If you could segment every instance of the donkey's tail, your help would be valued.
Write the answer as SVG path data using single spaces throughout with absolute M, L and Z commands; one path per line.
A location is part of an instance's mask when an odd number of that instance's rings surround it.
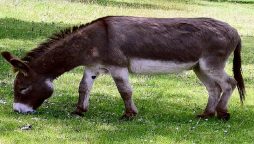
M 233 71 L 234 77 L 237 82 L 237 86 L 240 97 L 240 98 L 242 104 L 245 99 L 245 88 L 244 81 L 242 76 L 241 59 L 241 39 L 240 39 L 234 52 L 233 65 Z

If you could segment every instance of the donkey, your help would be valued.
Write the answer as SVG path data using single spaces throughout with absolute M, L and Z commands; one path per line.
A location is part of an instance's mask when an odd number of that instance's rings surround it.
M 128 72 L 142 74 L 151 74 L 180 72 L 184 70 L 193 70 L 197 76 L 202 82 L 206 88 L 209 96 L 207 105 L 203 113 L 197 116 L 204 118 L 216 116 L 221 119 L 227 120 L 231 117 L 227 109 L 227 103 L 236 85 L 239 92 L 241 103 L 245 98 L 245 89 L 241 69 L 241 40 L 237 31 L 226 23 L 210 18 L 152 18 L 117 16 L 108 16 L 93 21 L 87 24 L 73 27 L 54 35 L 36 48 L 27 53 L 25 57 L 20 59 L 7 52 L 1 52 L 2 56 L 18 71 L 14 84 L 14 99 L 13 110 L 22 113 L 33 113 L 44 101 L 52 95 L 53 91 L 53 80 L 64 73 L 78 66 L 85 66 L 85 71 L 79 87 L 79 99 L 74 114 L 82 115 L 88 110 L 90 90 L 96 77 L 103 73 L 109 73 L 112 77 L 124 102 L 125 110 L 123 117 L 130 118 L 136 115 L 138 112 L 132 98 L 132 89 L 128 79 Z M 234 78 L 229 77 L 224 70 L 225 65 L 228 58 L 232 52 L 234 52 L 233 67 Z

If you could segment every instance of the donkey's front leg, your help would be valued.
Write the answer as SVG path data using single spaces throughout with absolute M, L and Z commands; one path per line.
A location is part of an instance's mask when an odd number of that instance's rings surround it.
M 98 75 L 95 70 L 88 68 L 86 68 L 82 79 L 79 86 L 79 98 L 76 109 L 72 114 L 76 114 L 80 116 L 84 116 L 83 115 L 82 113 L 87 111 L 88 109 L 89 101 L 90 91 L 92 87 L 93 83 L 95 79 Z
M 119 92 L 124 102 L 125 106 L 125 111 L 123 116 L 121 117 L 124 118 L 129 118 L 127 119 L 134 117 L 137 113 L 138 112 L 136 107 L 132 99 L 132 89 L 130 83 L 129 85 L 128 76 L 128 69 L 126 68 L 112 67 L 114 68 L 110 68 L 110 72 L 115 82 Z

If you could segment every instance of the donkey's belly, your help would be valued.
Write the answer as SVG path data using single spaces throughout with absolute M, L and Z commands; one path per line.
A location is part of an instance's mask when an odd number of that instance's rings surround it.
M 191 69 L 197 62 L 180 62 L 168 61 L 154 60 L 144 59 L 132 58 L 131 60 L 130 58 L 130 63 L 129 68 L 130 72 L 135 73 L 142 73 L 146 74 L 159 73 L 175 73 L 180 72 L 182 71 Z

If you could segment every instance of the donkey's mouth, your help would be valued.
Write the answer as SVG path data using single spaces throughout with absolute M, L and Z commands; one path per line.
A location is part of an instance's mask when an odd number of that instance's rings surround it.
M 19 103 L 14 103 L 13 106 L 14 111 L 19 113 L 26 114 L 33 114 L 37 111 L 35 110 L 31 107 L 25 104 Z
M 13 111 L 15 112 L 23 114 L 32 114 L 36 113 L 36 110 L 31 111 L 23 112 L 16 110 Z

